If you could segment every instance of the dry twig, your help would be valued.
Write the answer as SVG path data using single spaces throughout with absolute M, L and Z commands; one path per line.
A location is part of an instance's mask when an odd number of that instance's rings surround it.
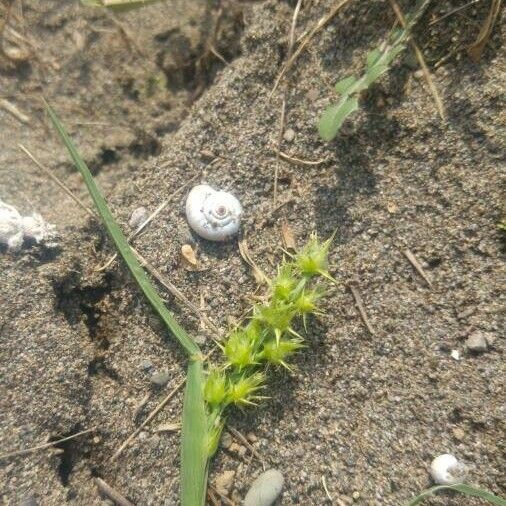
M 283 91 L 278 134 L 276 154 L 276 160 L 274 178 L 273 199 L 273 203 L 276 204 L 278 189 L 278 183 L 280 163 L 280 152 L 285 124 L 286 112 L 286 98 L 288 85 L 286 85 Z M 297 19 L 301 8 L 302 0 L 298 0 L 295 7 L 290 28 L 287 52 L 287 60 L 292 56 L 295 36 L 295 31 Z
M 119 506 L 135 506 L 121 494 L 109 485 L 102 479 L 97 477 L 95 480 L 96 485 L 100 492 Z
M 475 63 L 479 61 L 486 45 L 490 37 L 501 8 L 501 0 L 492 0 L 490 9 L 486 19 L 485 20 L 476 39 L 468 48 L 468 53 L 471 59 Z
M 96 430 L 96 427 L 84 430 L 70 436 L 54 441 L 36 446 L 31 448 L 20 450 L 13 451 L 0 455 L 0 460 L 2 460 L 17 456 L 33 453 L 37 451 L 49 448 L 61 443 L 81 436 L 82 435 L 92 432 Z
M 431 289 L 433 287 L 432 282 L 429 277 L 425 272 L 425 271 L 415 256 L 411 251 L 410 249 L 404 249 L 403 253 L 415 269 L 419 274 L 426 282 Z
M 5 99 L 0 99 L 0 107 L 1 107 L 21 122 L 21 123 L 28 124 L 30 123 L 30 117 L 25 114 L 18 109 L 15 105 Z
M 347 4 L 350 0 L 338 0 L 337 2 L 327 15 L 323 16 L 309 32 L 301 42 L 297 48 L 283 66 L 275 81 L 273 88 L 269 95 L 269 99 L 273 95 L 283 77 L 293 65 L 295 61 L 303 50 L 304 50 L 315 35 L 331 21 L 334 16 L 338 13 L 341 8 Z
M 317 166 L 322 164 L 328 161 L 327 159 L 322 159 L 314 161 L 301 159 L 300 158 L 292 157 L 289 155 L 281 151 L 277 150 L 277 155 L 278 153 L 279 157 L 289 162 L 297 165 L 312 166 Z
M 355 300 L 355 303 L 360 315 L 362 320 L 370 334 L 374 336 L 375 332 L 369 320 L 363 303 L 362 298 L 358 289 L 358 285 L 357 281 L 351 281 L 348 285 L 353 296 Z
M 429 69 L 424 58 L 423 54 L 414 40 L 411 37 L 409 41 L 413 49 L 416 57 L 421 67 L 424 76 L 435 103 L 440 118 L 444 121 L 446 120 L 446 112 L 440 96 L 436 87 Z M 394 11 L 401 25 L 406 29 L 406 21 L 401 9 L 396 0 L 389 0 L 392 8 Z
M 95 213 L 88 207 L 78 198 L 75 195 L 66 185 L 47 168 L 43 165 L 33 155 L 24 145 L 18 143 L 18 146 L 44 173 L 47 176 L 51 179 L 71 198 L 80 206 L 91 216 L 96 217 Z
M 327 497 L 331 502 L 332 504 L 333 499 L 329 492 L 327 485 L 325 476 L 323 474 L 321 479 L 323 488 L 327 496 Z
M 233 427 L 229 425 L 227 427 L 228 432 L 234 437 L 240 441 L 251 453 L 254 456 L 261 462 L 265 469 L 264 462 L 261 456 L 256 450 L 249 442 L 238 430 Z
M 269 284 L 269 279 L 253 260 L 249 252 L 249 248 L 247 242 L 246 237 L 242 238 L 244 239 L 239 240 L 238 245 L 240 254 L 243 259 L 252 269 L 255 280 L 258 284 Z

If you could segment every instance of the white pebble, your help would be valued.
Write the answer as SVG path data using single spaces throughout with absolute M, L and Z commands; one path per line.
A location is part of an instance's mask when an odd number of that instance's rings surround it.
M 271 506 L 281 493 L 284 483 L 283 475 L 277 469 L 271 469 L 261 474 L 252 484 L 244 500 L 244 506 Z
M 146 221 L 149 216 L 148 212 L 146 208 L 141 206 L 137 208 L 133 211 L 129 220 L 129 225 L 132 229 L 136 229 L 142 224 Z
M 430 468 L 431 475 L 435 483 L 442 485 L 451 485 L 461 483 L 465 480 L 468 470 L 467 466 L 456 459 L 456 457 L 450 454 L 443 454 L 436 457 L 432 462 Z

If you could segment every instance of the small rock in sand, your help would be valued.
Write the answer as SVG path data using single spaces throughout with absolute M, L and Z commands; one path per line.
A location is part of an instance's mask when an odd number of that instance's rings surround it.
M 277 469 L 271 469 L 261 474 L 252 484 L 244 500 L 244 506 L 271 506 L 281 493 L 284 483 L 283 475 Z
M 129 226 L 133 229 L 137 229 L 141 224 L 145 222 L 149 215 L 147 210 L 146 208 L 141 206 L 137 208 L 133 211 L 129 220 Z
M 289 128 L 287 129 L 286 129 L 283 136 L 284 140 L 288 142 L 292 142 L 293 141 L 295 137 L 295 133 L 293 129 Z
M 482 332 L 478 331 L 472 334 L 466 341 L 465 343 L 468 350 L 477 353 L 486 352 L 488 347 L 486 336 Z
M 150 379 L 151 383 L 156 386 L 160 387 L 164 387 L 168 382 L 170 378 L 169 374 L 165 371 L 161 371 L 152 375 Z
M 227 470 L 217 476 L 215 480 L 215 486 L 218 493 L 224 496 L 227 496 L 233 483 L 235 475 L 235 471 L 231 470 Z

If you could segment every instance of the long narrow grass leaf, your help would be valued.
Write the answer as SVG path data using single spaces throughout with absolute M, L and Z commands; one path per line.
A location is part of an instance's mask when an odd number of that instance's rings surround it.
M 465 495 L 481 498 L 497 506 L 506 506 L 506 500 L 489 492 L 467 484 L 458 484 L 454 485 L 443 485 L 435 486 L 422 492 L 408 503 L 406 506 L 415 506 L 421 503 L 425 499 L 439 491 L 446 490 L 451 490 L 459 492 Z
M 111 213 L 89 170 L 53 109 L 46 103 L 50 118 L 83 178 L 90 194 L 107 230 L 137 283 L 153 307 L 190 356 L 200 353 L 200 349 L 179 324 L 164 304 L 150 280 L 132 251 L 125 237 Z
M 182 419 L 181 462 L 181 506 L 204 506 L 206 493 L 209 456 L 207 441 L 208 435 L 208 427 L 203 394 L 203 369 L 201 360 L 191 360 L 188 366 Z

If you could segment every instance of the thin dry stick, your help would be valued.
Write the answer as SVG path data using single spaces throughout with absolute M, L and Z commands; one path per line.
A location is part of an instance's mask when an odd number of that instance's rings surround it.
M 282 100 L 281 111 L 279 125 L 278 137 L 277 142 L 276 159 L 274 177 L 273 200 L 274 204 L 276 203 L 278 191 L 279 168 L 280 164 L 280 154 L 279 154 L 282 141 L 285 122 L 286 102 L 286 97 L 284 93 Z
M 52 172 L 39 162 L 27 148 L 23 144 L 18 144 L 18 146 L 44 173 L 46 175 L 51 179 L 71 198 L 89 214 L 95 217 L 95 213 L 89 208 L 78 198 L 74 194 L 70 189 L 55 176 Z
M 26 124 L 30 123 L 30 119 L 27 115 L 23 113 L 13 104 L 5 99 L 0 99 L 0 106 L 21 122 L 25 124 Z
M 409 249 L 404 249 L 403 253 L 415 269 L 419 274 L 426 282 L 431 289 L 433 287 L 432 282 L 415 256 Z
M 332 496 L 331 496 L 327 487 L 326 479 L 324 475 L 323 474 L 321 479 L 323 488 L 329 500 L 332 502 L 333 500 Z
M 467 8 L 481 1 L 482 0 L 473 0 L 462 6 L 456 8 L 448 12 L 440 17 L 429 22 L 428 25 L 429 26 L 433 25 L 439 22 L 448 17 L 453 15 L 458 12 Z
M 435 103 L 440 118 L 444 121 L 446 120 L 446 114 L 444 106 L 440 96 L 436 87 L 429 69 L 425 61 L 423 54 L 414 40 L 411 38 L 409 42 L 413 49 L 420 65 L 424 76 Z M 396 0 L 389 0 L 392 8 L 396 15 L 400 24 L 406 29 L 406 21 L 401 9 Z
M 208 328 L 210 330 L 217 334 L 217 337 L 221 336 L 221 330 L 206 316 L 202 310 L 195 305 L 188 299 L 184 295 L 175 285 L 166 278 L 149 262 L 132 246 L 130 246 L 132 250 L 139 260 L 154 277 L 177 299 L 198 315 Z
M 115 461 L 124 450 L 137 436 L 148 423 L 157 415 L 174 396 L 183 386 L 185 383 L 185 378 L 183 378 L 171 391 L 156 407 L 140 425 L 125 441 L 118 449 L 111 458 L 111 460 Z
M 167 199 L 152 212 L 144 222 L 139 225 L 135 231 L 128 235 L 127 239 L 128 243 L 141 233 L 147 226 L 160 212 L 164 210 L 174 197 L 184 190 L 187 186 L 198 178 L 200 174 L 198 174 L 186 182 L 180 187 L 173 192 Z M 101 271 L 106 269 L 117 257 L 119 253 L 114 253 L 104 265 L 95 269 L 97 271 Z
M 26 454 L 33 453 L 40 450 L 52 447 L 56 445 L 64 442 L 81 436 L 82 435 L 95 431 L 96 427 L 84 430 L 70 436 L 54 441 L 36 446 L 31 448 L 20 450 L 13 451 L 0 455 L 0 460 L 8 459 L 9 458 Z
M 283 152 L 278 150 L 277 152 L 280 158 L 281 158 L 291 163 L 298 165 L 313 166 L 317 166 L 324 163 L 328 161 L 328 159 L 322 159 L 314 161 L 306 160 L 294 157 L 292 157 L 289 155 Z
M 233 427 L 229 425 L 227 427 L 228 432 L 230 432 L 235 438 L 239 439 L 242 444 L 244 444 L 251 453 L 253 455 L 263 464 L 264 462 L 261 456 L 249 442 L 238 430 Z
M 278 189 L 278 183 L 280 163 L 280 153 L 283 136 L 284 126 L 285 128 L 286 108 L 286 97 L 288 88 L 288 84 L 286 84 L 283 92 L 281 109 L 277 144 L 275 170 L 274 177 L 273 203 L 276 204 Z M 293 52 L 293 48 L 295 37 L 295 31 L 297 19 L 301 8 L 302 0 L 298 0 L 294 10 L 294 12 L 289 33 L 289 38 L 287 52 L 287 59 L 289 59 Z
M 367 329 L 371 335 L 375 335 L 375 332 L 369 320 L 358 288 L 357 283 L 354 281 L 348 284 L 351 292 L 355 300 L 356 305 L 360 315 Z
M 135 506 L 121 494 L 109 485 L 102 479 L 97 477 L 95 478 L 95 482 L 100 492 L 115 503 L 120 506 Z
M 320 19 L 301 42 L 295 51 L 285 63 L 280 72 L 269 95 L 269 99 L 273 95 L 283 77 L 293 65 L 300 54 L 318 32 L 329 23 L 342 7 L 346 5 L 351 0 L 339 0 L 329 13 Z

